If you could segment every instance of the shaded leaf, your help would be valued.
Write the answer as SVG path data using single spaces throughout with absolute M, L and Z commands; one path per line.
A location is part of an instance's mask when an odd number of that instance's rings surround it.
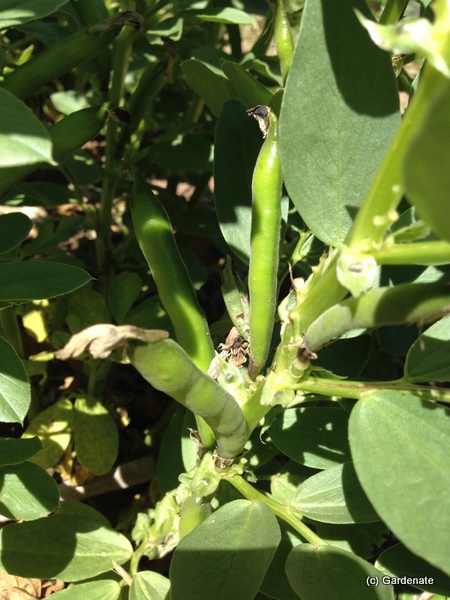
M 7 91 L 0 89 L 0 103 L 2 107 L 0 114 L 0 143 L 2 147 L 0 162 L 0 168 L 8 168 L 47 162 L 55 165 L 52 155 L 52 144 L 48 133 L 45 127 L 34 115 L 23 102 Z
M 253 600 L 268 568 L 280 540 L 280 532 L 275 515 L 265 504 L 243 500 L 237 500 L 223 506 L 204 521 L 182 540 L 176 549 L 171 563 L 170 576 L 172 585 L 170 597 L 174 600 L 202 600 L 238 598 L 242 600 Z
M 7 423 L 23 422 L 29 408 L 31 400 L 31 392 L 30 385 L 26 371 L 22 362 L 13 348 L 4 338 L 0 336 L 0 355 L 1 359 L 0 376 L 0 421 Z
M 119 324 L 123 323 L 125 316 L 131 308 L 138 296 L 142 286 L 142 282 L 140 277 L 136 272 L 125 271 L 113 277 L 108 289 L 108 303 L 112 316 Z
M 222 74 L 196 59 L 191 59 L 183 62 L 180 66 L 186 78 L 188 84 L 205 102 L 215 117 L 219 116 L 222 106 L 226 101 L 234 97 L 233 89 L 228 79 Z
M 70 265 L 44 261 L 27 261 L 25 262 L 12 262 L 0 264 L 0 300 L 38 300 L 51 298 L 68 293 L 83 286 L 91 280 L 91 276 L 84 270 Z
M 42 449 L 42 444 L 38 437 L 34 437 L 29 439 L 4 438 L 0 438 L 0 466 L 13 465 L 23 462 L 30 458 Z
M 98 400 L 88 397 L 80 397 L 75 401 L 74 410 L 75 448 L 78 459 L 82 465 L 96 475 L 101 475 L 109 472 L 117 459 L 119 440 L 116 424 L 106 408 Z
M 448 458 L 450 450 L 450 412 L 433 402 L 421 399 L 409 393 L 379 391 L 369 394 L 357 403 L 351 414 L 349 426 L 349 436 L 353 460 L 358 477 L 368 497 L 381 517 L 399 539 L 413 552 L 450 575 L 450 548 L 448 544 L 448 537 L 450 530 L 450 514 L 446 509 L 450 492 L 450 473 L 448 467 Z
M 444 317 L 426 330 L 412 345 L 406 357 L 405 370 L 405 375 L 408 381 L 413 382 L 424 382 L 428 381 L 445 382 L 450 381 L 450 317 Z
M 0 215 L 0 254 L 8 252 L 20 244 L 24 240 L 25 240 L 33 224 L 31 220 L 24 214 L 20 213 L 13 213 L 9 214 Z
M 274 94 L 265 86 L 256 80 L 248 71 L 238 64 L 231 61 L 227 61 L 222 64 L 222 70 L 230 81 L 236 94 L 235 97 L 250 109 L 256 105 L 269 105 Z
M 349 552 L 327 545 L 316 547 L 309 544 L 301 544 L 292 550 L 286 562 L 286 571 L 290 584 L 302 600 L 335 600 L 340 597 L 349 600 L 394 600 L 393 587 L 381 583 L 382 573 L 376 569 L 369 563 Z M 368 577 L 378 583 L 367 586 Z
M 326 469 L 350 460 L 350 450 L 347 439 L 348 414 L 340 409 L 321 407 L 303 407 L 288 409 L 278 415 L 270 429 L 270 435 L 273 442 L 281 451 L 295 461 L 310 467 L 321 469 Z
M 55 465 L 61 457 L 68 446 L 70 442 L 72 430 L 72 403 L 67 399 L 62 399 L 41 412 L 37 417 L 32 420 L 22 437 L 27 438 L 38 436 L 42 443 L 43 449 L 33 456 L 30 460 L 35 463 L 46 469 Z
M 59 505 L 59 491 L 55 482 L 47 472 L 37 465 L 29 462 L 24 462 L 16 465 L 0 467 L 0 483 L 1 487 L 0 508 L 0 514 L 12 520 L 30 520 L 40 518 L 49 514 Z
M 44 519 L 18 524 L 7 525 L 1 532 L 0 541 L 0 567 L 24 577 L 57 578 L 70 582 L 83 580 L 111 570 L 113 560 L 120 565 L 131 558 L 133 549 L 127 538 L 109 527 L 102 525 L 96 520 L 69 515 L 57 514 Z
M 0 29 L 5 29 L 44 17 L 56 11 L 61 6 L 67 3 L 68 0 L 41 0 L 37 3 L 33 0 L 2 0 L 0 12 Z

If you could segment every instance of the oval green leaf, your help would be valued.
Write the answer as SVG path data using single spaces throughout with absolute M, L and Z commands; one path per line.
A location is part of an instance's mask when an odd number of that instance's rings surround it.
M 194 91 L 202 98 L 215 117 L 219 116 L 222 106 L 226 101 L 234 97 L 233 89 L 230 82 L 221 72 L 215 71 L 199 60 L 193 58 L 183 62 L 180 66 L 189 86 Z
M 125 271 L 113 277 L 108 289 L 108 305 L 112 315 L 118 324 L 123 324 L 126 315 L 131 308 L 138 296 L 141 290 L 142 284 L 141 278 L 136 272 Z
M 222 64 L 222 70 L 230 81 L 235 93 L 235 97 L 245 105 L 249 109 L 257 105 L 268 105 L 273 97 L 273 93 L 269 89 L 254 78 L 248 71 L 238 64 L 231 61 L 227 61 Z
M 335 600 L 339 598 L 345 598 L 345 600 L 395 600 L 392 585 L 382 585 L 382 573 L 376 569 L 369 563 L 355 555 L 335 547 L 326 545 L 315 547 L 309 544 L 302 544 L 297 546 L 290 552 L 286 564 L 286 572 L 290 583 L 292 587 L 302 600 Z M 366 582 L 373 582 L 369 586 Z
M 305 5 L 299 37 L 286 86 L 280 118 L 280 150 L 286 187 L 295 206 L 308 226 L 318 238 L 327 243 L 335 244 L 345 239 L 358 209 L 361 205 L 382 159 L 400 122 L 398 92 L 389 55 L 375 46 L 356 18 L 354 8 L 370 18 L 370 12 L 364 0 L 341 0 L 337 2 L 310 0 Z
M 450 472 L 448 468 L 448 458 L 450 451 L 450 412 L 437 404 L 407 393 L 381 391 L 369 394 L 357 403 L 351 414 L 349 426 L 349 436 L 353 460 L 360 483 L 377 512 L 394 533 L 410 550 L 450 575 L 450 546 L 447 541 L 450 531 L 450 513 L 446 508 L 450 494 Z
M 31 220 L 26 215 L 19 212 L 19 213 L 4 214 L 0 216 L 0 254 L 8 252 L 19 245 L 22 241 L 26 239 L 33 224 Z
M 0 104 L 3 108 L 0 112 L 0 142 L 2 149 L 0 161 L 0 168 L 8 168 L 34 164 L 44 162 L 55 164 L 52 155 L 52 144 L 46 128 L 34 115 L 24 103 L 13 95 L 5 90 L 0 89 Z
M 1 493 L 0 500 L 0 514 L 12 520 L 31 520 L 43 517 L 55 510 L 59 502 L 59 491 L 55 482 L 46 471 L 37 465 L 27 462 L 19 464 L 0 468 Z
M 13 465 L 24 462 L 33 456 L 42 449 L 42 444 L 38 437 L 34 437 L 29 439 L 3 438 L 0 439 L 0 466 Z
M 26 371 L 22 362 L 13 348 L 4 338 L 0 336 L 0 355 L 1 359 L 0 376 L 0 421 L 7 423 L 13 423 L 17 422 L 22 423 L 28 411 L 31 400 L 31 392 L 30 385 Z
M 19 301 L 48 299 L 68 293 L 83 286 L 92 279 L 88 273 L 80 268 L 65 264 L 43 261 L 28 261 L 24 262 L 12 262 L 0 264 L 0 301 Z
M 359 482 L 352 463 L 348 462 L 325 470 L 309 478 L 298 487 L 291 506 L 294 511 L 314 520 L 329 523 L 342 524 L 375 522 L 381 520 L 373 508 Z
M 237 500 L 222 507 L 205 520 L 180 542 L 174 553 L 170 569 L 171 595 L 172 600 L 212 600 L 227 600 L 231 598 L 242 600 L 253 600 L 259 588 L 280 541 L 280 531 L 275 515 L 265 504 L 243 500 Z
M 70 442 L 72 431 L 72 403 L 67 399 L 63 399 L 52 405 L 43 411 L 32 421 L 22 437 L 27 438 L 36 436 L 42 441 L 43 449 L 31 458 L 31 461 L 39 465 L 45 469 L 52 467 L 57 463 L 68 446 Z
M 414 342 L 410 348 L 406 358 L 405 369 L 405 376 L 409 382 L 425 382 L 429 381 L 440 382 L 446 382 L 450 381 L 450 317 L 447 316 L 437 322 L 430 327 Z
M 314 407 L 299 407 L 288 409 L 278 415 L 270 429 L 271 439 L 281 452 L 297 462 L 318 469 L 326 469 L 350 460 L 350 449 L 348 444 L 347 435 L 348 416 L 346 412 L 338 408 Z
M 57 578 L 69 582 L 81 581 L 112 570 L 112 560 L 121 565 L 131 558 L 133 551 L 132 545 L 125 536 L 108 527 L 102 525 L 96 520 L 83 518 L 78 515 L 70 515 L 56 514 L 44 519 L 18 524 L 7 525 L 1 532 L 0 541 L 0 567 L 7 571 L 23 577 L 45 579 Z
M 33 0 L 2 0 L 0 12 L 0 29 L 5 29 L 33 21 L 51 14 L 57 10 L 61 6 L 67 3 L 68 0 L 41 0 L 37 3 Z
M 203 21 L 208 22 L 231 24 L 254 25 L 255 21 L 254 17 L 243 11 L 232 7 L 221 7 L 215 8 L 213 7 L 209 8 L 188 11 L 189 16 L 192 15 Z
M 414 583 L 410 582 L 408 583 L 414 587 L 437 594 L 441 594 L 446 597 L 450 597 L 450 577 L 409 551 L 406 547 L 401 544 L 396 545 L 384 551 L 378 558 L 375 567 L 392 576 L 401 578 L 406 577 L 415 579 Z
M 170 587 L 170 581 L 165 577 L 157 572 L 149 571 L 138 572 L 134 577 L 130 589 L 129 600 L 165 600 Z
M 111 580 L 102 580 L 70 585 L 69 587 L 54 594 L 52 594 L 55 600 L 78 600 L 82 599 L 95 600 L 119 600 L 122 589 L 117 581 Z
M 75 402 L 74 408 L 75 448 L 79 462 L 96 475 L 102 475 L 111 470 L 117 458 L 119 441 L 117 428 L 113 419 L 106 408 L 102 405 L 100 401 L 90 397 L 79 397 Z

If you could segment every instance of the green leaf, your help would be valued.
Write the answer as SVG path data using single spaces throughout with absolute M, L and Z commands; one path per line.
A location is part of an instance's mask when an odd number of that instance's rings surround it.
M 348 414 L 340 409 L 321 407 L 298 407 L 296 408 L 288 409 L 279 414 L 270 429 L 270 435 L 273 442 L 280 450 L 290 458 L 309 467 L 320 469 L 326 469 L 350 460 L 350 450 L 347 439 Z
M 248 71 L 238 64 L 231 61 L 227 61 L 222 64 L 222 70 L 230 81 L 235 93 L 235 97 L 244 104 L 247 108 L 251 108 L 257 105 L 268 105 L 273 97 L 273 93 L 265 86 L 256 80 Z
M 89 288 L 85 288 L 80 290 L 71 296 L 69 302 L 69 312 L 68 323 L 73 331 L 78 331 L 98 323 L 110 323 L 110 317 L 108 307 L 104 295 Z
M 31 400 L 31 389 L 27 374 L 23 364 L 19 357 L 11 345 L 4 338 L 0 336 L 0 355 L 1 359 L 0 376 L 0 421 L 7 423 L 22 423 L 28 411 Z
M 46 128 L 34 115 L 23 102 L 7 91 L 0 89 L 0 103 L 2 107 L 0 114 L 0 143 L 3 150 L 0 160 L 0 168 L 8 168 L 45 162 L 55 164 L 52 155 L 52 144 Z
M 376 567 L 389 575 L 399 577 L 410 577 L 419 579 L 415 584 L 410 583 L 419 589 L 432 592 L 446 596 L 450 596 L 450 577 L 434 567 L 408 550 L 403 544 L 396 544 L 383 552 L 378 558 L 376 562 Z M 429 583 L 432 579 L 433 583 Z
M 82 599 L 89 600 L 119 600 L 122 589 L 117 581 L 104 579 L 106 580 L 94 581 L 78 584 L 72 584 L 67 588 L 56 593 L 57 594 L 52 594 L 55 600 L 78 600 Z
M 194 133 L 188 133 L 186 134 L 181 134 L 172 140 L 154 143 L 152 146 L 151 158 L 153 162 L 164 167 L 177 171 L 184 171 L 201 172 L 212 170 L 212 140 L 210 136 Z
M 299 37 L 286 86 L 280 118 L 280 150 L 286 187 L 295 206 L 308 226 L 318 238 L 327 243 L 336 244 L 345 239 L 358 209 L 361 205 L 382 159 L 400 122 L 397 87 L 389 55 L 376 47 L 357 20 L 354 8 L 370 18 L 370 11 L 363 0 L 342 0 L 338 2 L 308 0 L 305 5 Z
M 5 214 L 0 216 L 0 254 L 8 252 L 19 245 L 28 235 L 33 225 L 32 221 L 25 215 L 21 213 L 12 213 L 10 214 Z
M 134 576 L 130 589 L 129 600 L 147 600 L 151 598 L 151 600 L 165 600 L 170 587 L 170 581 L 165 577 L 156 572 L 150 571 L 145 571 L 139 572 Z
M 19 576 L 31 578 L 49 579 L 56 578 L 69 582 L 78 581 L 112 570 L 112 560 L 121 565 L 131 558 L 133 551 L 131 544 L 127 538 L 109 527 L 101 525 L 98 521 L 71 515 L 56 514 L 44 519 L 18 524 L 7 525 L 1 532 L 0 541 L 0 567 Z
M 304 600 L 335 600 L 340 597 L 346 600 L 394 600 L 393 587 L 381 584 L 382 573 L 376 569 L 369 563 L 349 552 L 327 545 L 316 547 L 309 544 L 301 544 L 292 550 L 286 562 L 286 572 L 290 583 L 295 592 Z M 367 581 L 372 580 L 372 584 L 368 586 Z
M 214 164 L 215 196 L 215 206 L 220 227 L 223 235 L 230 249 L 244 264 L 248 264 L 250 253 L 251 213 L 252 201 L 252 182 L 253 172 L 263 139 L 256 123 L 247 114 L 244 106 L 235 100 L 224 103 L 216 128 Z
M 96 475 L 102 475 L 111 470 L 117 458 L 119 441 L 117 428 L 112 417 L 100 401 L 90 397 L 80 397 L 75 401 L 74 410 L 75 448 L 78 459 L 82 465 Z
M 180 64 L 182 70 L 188 84 L 204 101 L 215 117 L 219 116 L 222 106 L 226 101 L 234 97 L 233 89 L 228 79 L 218 71 L 214 71 L 211 67 L 196 59 L 190 59 Z
M 427 223 L 436 234 L 446 241 L 450 241 L 450 217 L 448 209 L 448 190 L 450 186 L 450 171 L 441 167 L 448 163 L 450 155 L 448 146 L 445 142 L 450 135 L 450 82 L 446 81 L 443 85 L 438 96 L 431 99 L 429 105 L 429 111 L 419 124 L 406 154 L 403 167 L 404 182 L 407 198 L 416 207 L 420 217 Z
M 66 91 L 53 92 L 50 96 L 51 101 L 56 110 L 64 115 L 68 115 L 72 113 L 89 107 L 90 105 L 85 94 L 81 93 L 78 91 L 70 89 Z
M 0 438 L 0 466 L 14 465 L 25 461 L 33 456 L 42 449 L 42 444 L 38 437 L 35 437 L 30 439 Z
M 184 467 L 181 452 L 181 441 L 182 436 L 185 432 L 183 426 L 186 409 L 180 406 L 172 416 L 164 432 L 158 454 L 156 470 L 159 488 L 162 495 L 177 487 L 179 483 L 178 476 L 186 470 Z
M 53 13 L 61 6 L 67 3 L 68 0 L 40 0 L 37 4 L 35 0 L 2 0 L 0 12 L 0 29 L 6 29 L 44 17 Z
M 28 261 L 24 262 L 13 262 L 0 264 L 0 300 L 15 300 L 15 301 L 48 299 L 68 293 L 83 286 L 91 280 L 91 276 L 84 270 L 70 265 L 43 261 Z
M 450 528 L 450 514 L 446 509 L 450 492 L 450 473 L 448 467 L 448 458 L 450 451 L 450 412 L 435 403 L 407 393 L 379 391 L 369 394 L 357 403 L 351 414 L 349 426 L 349 436 L 354 465 L 361 484 L 377 512 L 394 533 L 410 550 L 450 575 L 450 547 L 448 543 Z
M 0 514 L 12 520 L 29 520 L 41 518 L 49 514 L 59 505 L 59 491 L 55 482 L 47 472 L 37 465 L 29 462 L 24 462 L 16 465 L 0 467 L 1 494 L 0 501 Z
M 298 600 L 298 596 L 294 592 L 287 578 L 285 570 L 285 566 L 287 558 L 292 548 L 302 543 L 297 532 L 290 527 L 286 522 L 280 520 L 279 524 L 281 532 L 281 540 L 277 548 L 276 552 L 259 590 L 271 598 L 275 598 L 285 600 Z
M 68 446 L 70 442 L 72 430 L 72 403 L 67 399 L 62 399 L 43 411 L 32 421 L 22 437 L 27 438 L 38 436 L 42 443 L 44 449 L 32 457 L 31 461 L 39 465 L 45 469 L 52 467 L 57 463 Z
M 316 521 L 339 524 L 376 522 L 380 520 L 363 490 L 359 482 L 352 463 L 348 462 L 325 470 L 312 476 L 299 486 L 292 502 L 291 508 L 295 511 Z
M 142 282 L 140 277 L 136 272 L 125 271 L 113 277 L 108 289 L 108 305 L 114 319 L 121 325 L 124 321 L 125 316 L 131 308 L 138 296 L 142 286 Z
M 231 24 L 254 25 L 255 21 L 254 17 L 241 10 L 229 7 L 223 7 L 213 8 L 207 7 L 209 8 L 188 11 L 187 15 L 191 16 L 191 15 L 203 21 L 210 22 Z
M 204 521 L 180 542 L 174 553 L 170 569 L 171 591 L 171 600 L 212 600 L 227 600 L 232 597 L 241 600 L 253 600 L 267 571 L 280 540 L 280 530 L 275 516 L 265 504 L 243 500 L 237 500 L 223 506 Z
M 442 382 L 450 382 L 450 317 L 444 317 L 426 330 L 412 345 L 406 357 L 405 370 L 406 379 L 410 382 L 425 382 L 429 381 Z

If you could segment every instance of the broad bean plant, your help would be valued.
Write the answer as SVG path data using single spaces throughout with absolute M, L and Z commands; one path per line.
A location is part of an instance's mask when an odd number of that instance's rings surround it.
M 450 389 L 450 209 L 450 0 L 387 0 L 379 3 L 362 0 L 279 0 L 214 4 L 159 1 L 49 0 L 31 5 L 21 0 L 12 8 L 0 5 L 2 42 L 0 191 L 3 205 L 45 207 L 46 216 L 35 237 L 28 237 L 33 224 L 21 211 L 0 216 L 0 348 L 1 490 L 0 513 L 7 522 L 0 532 L 0 568 L 16 577 L 60 580 L 55 599 L 206 600 L 216 599 L 387 600 L 450 596 L 450 475 Z M 122 403 L 110 398 L 121 374 L 144 390 L 152 415 L 141 419 L 141 452 L 157 457 L 140 480 L 141 492 L 115 511 L 103 503 L 67 500 L 69 488 L 85 501 L 88 489 L 135 455 L 125 433 L 133 419 L 133 393 Z M 94 232 L 88 255 L 77 252 L 78 231 Z M 179 194 L 179 183 L 189 181 L 193 190 L 188 202 Z

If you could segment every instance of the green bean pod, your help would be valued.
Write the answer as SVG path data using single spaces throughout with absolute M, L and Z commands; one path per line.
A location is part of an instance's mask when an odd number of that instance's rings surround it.
M 312 352 L 318 350 L 329 342 L 338 338 L 348 331 L 355 329 L 365 328 L 369 329 L 386 325 L 392 325 L 422 323 L 430 319 L 435 319 L 450 312 L 450 290 L 448 286 L 436 284 L 401 284 L 392 288 L 382 287 L 371 290 L 359 297 L 345 300 L 328 309 L 310 325 L 304 336 L 304 341 L 308 350 Z
M 284 0 L 274 0 L 275 23 L 274 27 L 275 35 L 275 42 L 280 63 L 282 78 L 285 84 L 292 60 L 294 51 L 294 44 L 291 30 L 284 2 Z
M 97 135 L 104 125 L 107 117 L 107 105 L 99 107 L 91 107 L 72 113 L 48 128 L 48 133 L 53 144 L 53 156 L 56 161 L 61 160 L 65 155 L 78 149 Z M 46 163 L 38 163 L 36 164 L 0 169 L 0 196 L 7 191 L 16 183 L 20 181 L 26 176 L 40 168 L 47 167 Z
M 186 267 L 178 250 L 169 217 L 161 203 L 139 172 L 134 168 L 135 179 L 133 187 L 131 209 L 136 238 L 151 270 L 161 301 L 173 325 L 177 341 L 199 368 L 207 371 L 214 356 L 214 351 L 207 322 L 199 304 Z
M 249 375 L 253 378 L 263 369 L 268 356 L 273 330 L 277 298 L 277 274 L 279 262 L 279 254 L 281 223 L 281 202 L 282 178 L 279 148 L 278 119 L 272 111 L 268 114 L 269 127 L 267 136 L 261 148 L 253 174 L 252 189 L 252 206 L 251 249 L 248 281 L 250 301 L 249 319 L 250 341 L 250 356 Z
M 69 72 L 76 67 L 95 57 L 115 39 L 122 28 L 118 22 L 114 27 L 104 32 L 94 33 L 90 32 L 91 27 L 87 26 L 81 29 L 39 53 L 27 62 L 16 68 L 14 72 L 6 77 L 2 86 L 20 99 L 25 100 L 47 83 Z
M 223 458 L 233 458 L 240 454 L 248 438 L 246 421 L 238 404 L 234 398 L 222 388 L 208 375 L 197 367 L 188 355 L 174 340 L 165 339 L 154 343 L 130 343 L 127 352 L 131 362 L 143 377 L 155 388 L 165 393 L 193 412 L 196 416 L 204 419 L 214 433 L 217 446 L 218 454 Z

